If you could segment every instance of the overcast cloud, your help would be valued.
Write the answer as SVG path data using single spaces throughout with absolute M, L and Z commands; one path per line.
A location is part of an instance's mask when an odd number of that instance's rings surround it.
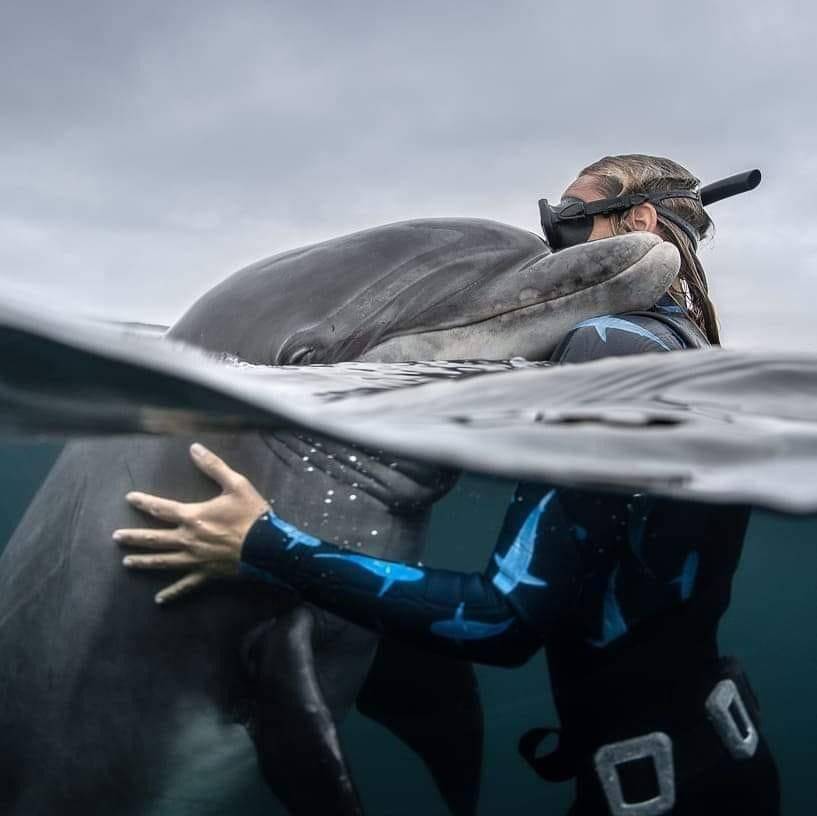
M 580 167 L 607 153 L 640 151 L 672 156 L 707 181 L 757 166 L 765 172 L 758 191 L 712 206 L 718 234 L 702 252 L 728 345 L 817 349 L 817 190 L 817 113 L 815 103 L 817 11 L 812 4 L 756 2 L 483 2 L 214 2 L 4 2 L 0 9 L 0 287 L 79 312 L 120 319 L 171 323 L 193 299 L 231 271 L 274 252 L 373 225 L 412 217 L 465 215 L 488 217 L 538 231 L 537 198 L 558 196 Z

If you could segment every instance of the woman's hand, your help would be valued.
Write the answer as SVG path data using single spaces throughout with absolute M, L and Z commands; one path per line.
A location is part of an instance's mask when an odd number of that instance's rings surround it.
M 122 545 L 161 551 L 157 554 L 125 556 L 123 563 L 127 567 L 141 569 L 187 569 L 189 574 L 156 594 L 155 601 L 160 604 L 177 598 L 204 584 L 211 578 L 235 576 L 238 572 L 241 550 L 245 536 L 258 517 L 271 508 L 245 477 L 229 468 L 220 458 L 197 442 L 190 448 L 191 458 L 197 467 L 222 487 L 221 495 L 202 503 L 182 503 L 138 492 L 127 493 L 126 500 L 138 510 L 177 527 L 168 529 L 118 529 L 113 534 L 114 540 Z

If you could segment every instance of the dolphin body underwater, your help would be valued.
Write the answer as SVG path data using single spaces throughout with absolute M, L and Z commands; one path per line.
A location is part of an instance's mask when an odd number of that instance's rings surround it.
M 425 760 L 453 813 L 474 813 L 481 763 L 481 711 L 471 665 L 403 649 L 353 625 L 300 603 L 285 587 L 225 583 L 210 590 L 206 605 L 194 598 L 172 610 L 157 610 L 151 599 L 163 578 L 126 572 L 110 539 L 112 529 L 142 524 L 123 499 L 131 488 L 192 501 L 212 496 L 213 486 L 187 461 L 188 438 L 131 437 L 69 441 L 0 558 L 0 814 L 147 813 L 167 803 L 184 734 L 204 719 L 227 732 L 241 721 L 254 740 L 262 773 L 290 813 L 352 814 L 362 812 L 335 727 L 354 704 L 397 734 Z M 490 220 L 440 219 L 384 226 L 282 254 L 255 264 L 231 276 L 202 297 L 169 331 L 166 337 L 257 364 L 523 357 L 544 360 L 570 326 L 595 315 L 648 308 L 666 289 L 679 268 L 676 249 L 648 234 L 636 233 L 551 254 L 540 237 Z M 297 526 L 355 550 L 401 561 L 421 556 L 431 505 L 453 485 L 454 473 L 283 430 L 272 433 L 197 435 L 276 503 Z

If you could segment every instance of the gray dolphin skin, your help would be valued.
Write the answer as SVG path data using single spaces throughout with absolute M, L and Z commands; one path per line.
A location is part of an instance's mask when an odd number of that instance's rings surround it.
M 153 606 L 152 595 L 167 579 L 123 570 L 111 531 L 145 524 L 123 500 L 133 488 L 192 502 L 210 496 L 215 488 L 191 466 L 187 453 L 189 436 L 79 440 L 68 444 L 6 547 L 0 562 L 0 813 L 24 816 L 60 813 L 154 813 L 173 796 L 185 734 L 206 724 L 219 744 L 250 739 L 236 735 L 235 722 L 246 725 L 271 790 L 292 814 L 353 814 L 362 812 L 335 727 L 354 704 L 391 729 L 425 759 L 451 811 L 464 815 L 475 811 L 481 760 L 481 715 L 471 666 L 382 644 L 375 635 L 300 603 L 285 587 L 228 582 L 163 611 Z M 201 298 L 146 355 L 173 357 L 175 340 L 260 365 L 472 358 L 545 358 L 569 327 L 594 315 L 648 308 L 666 289 L 679 268 L 675 249 L 644 233 L 625 236 L 550 254 L 541 238 L 489 220 L 447 219 L 389 225 L 280 255 L 239 271 Z M 430 508 L 452 485 L 456 474 L 435 464 L 420 464 L 298 432 L 195 434 L 253 482 L 291 524 L 344 547 L 388 559 L 415 561 L 422 553 Z M 46 352 L 46 340 L 35 349 L 13 321 L 4 323 L 0 402 L 22 422 L 19 394 L 29 389 L 28 418 L 61 412 L 67 427 L 103 432 L 123 430 L 90 405 L 109 379 L 137 389 L 160 381 L 168 404 L 198 395 L 189 382 L 119 368 L 104 356 L 120 342 L 91 332 L 77 367 L 52 368 L 47 394 L 31 380 L 32 362 Z M 440 732 L 419 734 L 393 701 L 406 693 Z M 79 416 L 61 396 L 83 381 L 89 357 L 94 357 L 85 413 Z M 161 424 L 162 411 L 130 413 L 125 399 L 115 407 L 134 430 Z M 411 684 L 406 667 L 423 664 L 423 681 Z M 454 620 L 451 631 L 468 632 L 468 622 Z

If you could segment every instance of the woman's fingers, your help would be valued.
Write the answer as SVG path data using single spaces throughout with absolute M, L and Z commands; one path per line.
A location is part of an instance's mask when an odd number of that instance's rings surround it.
M 194 443 L 190 449 L 191 457 L 194 463 L 200 470 L 217 483 L 226 491 L 233 490 L 242 477 L 228 466 L 222 459 L 199 443 Z
M 157 555 L 131 555 L 127 556 L 123 559 L 123 563 L 126 567 L 138 569 L 175 569 L 189 567 L 200 563 L 199 559 L 189 553 L 183 552 L 176 552 L 172 553 Z
M 184 533 L 180 528 L 172 529 L 151 529 L 141 528 L 139 529 L 118 529 L 113 534 L 113 539 L 122 546 L 139 547 L 148 549 L 169 550 L 177 549 L 186 545 L 188 541 Z
M 191 592 L 198 587 L 205 583 L 208 579 L 208 575 L 203 572 L 193 572 L 183 578 L 170 586 L 160 591 L 155 597 L 156 604 L 163 604 L 176 599 Z
M 137 509 L 161 520 L 172 523 L 182 523 L 184 519 L 184 504 L 155 496 L 139 492 L 131 492 L 126 495 L 126 500 Z

